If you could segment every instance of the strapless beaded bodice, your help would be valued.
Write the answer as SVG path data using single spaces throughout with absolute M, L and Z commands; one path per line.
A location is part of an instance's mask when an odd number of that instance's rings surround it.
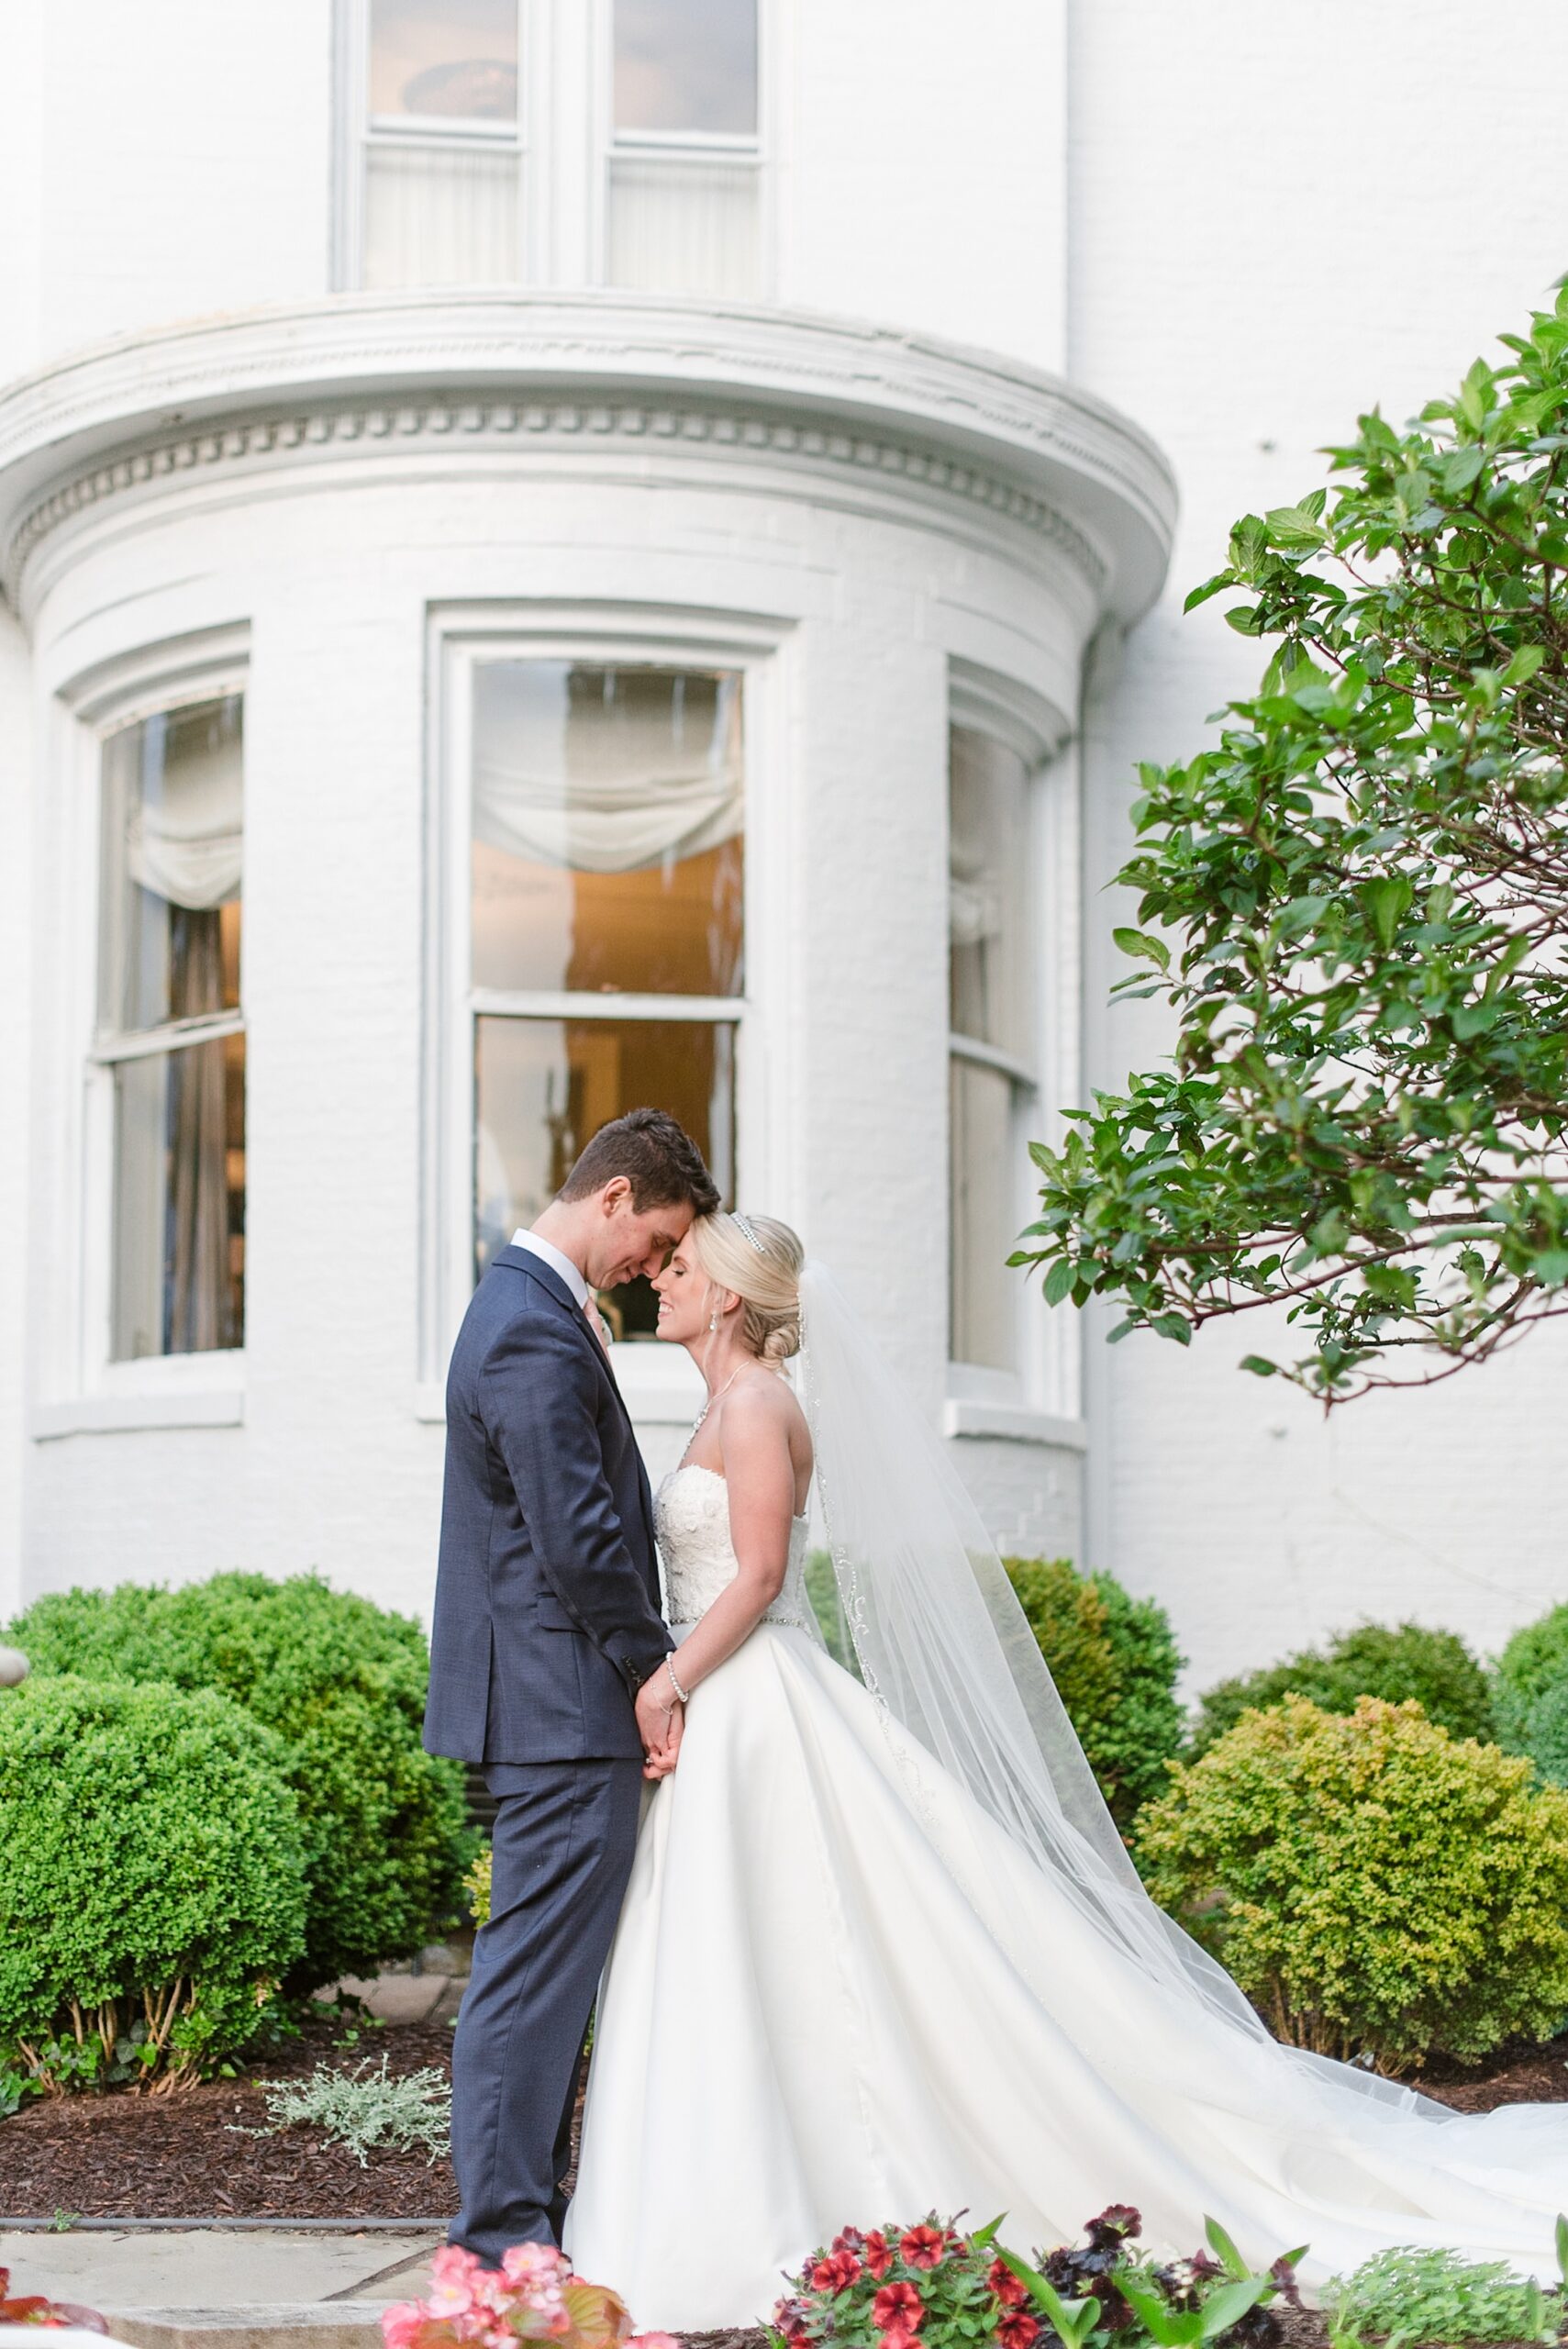
M 696 1620 L 740 1571 L 729 1531 L 728 1486 L 722 1475 L 692 1463 L 675 1470 L 663 1478 L 654 1500 L 655 1527 L 666 1576 L 669 1620 L 673 1627 L 684 1628 Z M 789 1562 L 783 1588 L 762 1620 L 770 1623 L 808 1630 L 809 1606 L 805 1582 L 807 1520 L 803 1517 L 793 1520 Z

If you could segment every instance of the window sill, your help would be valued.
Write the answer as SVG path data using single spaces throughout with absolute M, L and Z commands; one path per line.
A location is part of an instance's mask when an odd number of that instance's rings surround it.
M 75 1435 L 156 1430 L 237 1426 L 244 1422 L 244 1398 L 241 1389 L 98 1395 L 58 1403 L 34 1405 L 29 1417 L 28 1434 L 38 1442 Z
M 1029 1407 L 966 1397 L 950 1397 L 944 1405 L 943 1431 L 948 1437 L 984 1438 L 1039 1444 L 1083 1452 L 1087 1449 L 1087 1427 L 1082 1419 L 1044 1412 Z

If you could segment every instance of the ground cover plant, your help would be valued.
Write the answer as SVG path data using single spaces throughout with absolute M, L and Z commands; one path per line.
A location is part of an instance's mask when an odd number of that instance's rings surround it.
M 1139 972 L 1122 989 L 1163 998 L 1177 1029 L 1173 1060 L 1077 1112 L 1061 1150 L 1035 1144 L 1042 1208 L 1014 1263 L 1042 1268 L 1046 1300 L 1115 1297 L 1124 1321 L 1184 1342 L 1212 1319 L 1283 1304 L 1296 1352 L 1246 1357 L 1261 1375 L 1281 1372 L 1329 1406 L 1381 1385 L 1430 1383 L 1487 1356 L 1568 1306 L 1568 287 L 1494 367 L 1478 359 L 1460 386 L 1402 432 L 1373 411 L 1331 456 L 1338 485 L 1236 524 L 1225 568 L 1187 601 L 1235 591 L 1229 624 L 1273 648 L 1255 695 L 1229 706 L 1218 742 L 1184 764 L 1143 767 L 1134 818 L 1140 845 L 1118 878 L 1138 896 L 1138 926 L 1116 933 Z
M 1199 1757 L 1237 1723 L 1244 1710 L 1267 1708 L 1292 1692 L 1305 1697 L 1329 1712 L 1350 1713 L 1363 1694 L 1394 1702 L 1418 1701 L 1429 1718 L 1459 1738 L 1492 1739 L 1496 1727 L 1491 1684 L 1481 1663 L 1458 1635 L 1407 1622 L 1395 1628 L 1368 1622 L 1335 1635 L 1322 1651 L 1308 1649 L 1278 1664 L 1219 1682 L 1201 1698 L 1190 1740 L 1188 1759 Z
M 1166 1764 L 1181 1749 L 1184 1727 L 1175 1691 L 1183 1663 L 1166 1613 L 1154 1600 L 1135 1598 L 1108 1574 L 1080 1576 L 1068 1561 L 1007 1558 L 1004 1564 L 1092 1768 L 1119 1827 L 1128 1831 L 1140 1804 L 1166 1786 Z
M 1472 1741 L 1457 1742 L 1414 1706 L 1362 1698 L 1346 1717 L 1294 1696 L 1268 1710 L 1248 1714 L 1192 1765 L 1177 1765 L 1168 1791 L 1140 1813 L 1138 1860 L 1153 1897 L 1213 1950 L 1284 2041 L 1402 2076 L 1439 2054 L 1473 2064 L 1514 2034 L 1547 2038 L 1568 2012 L 1568 1792 L 1537 1784 L 1529 1762 Z
M 0 1694 L 0 2111 L 32 2087 L 49 2092 L 128 2081 L 172 2087 L 246 2047 L 278 2017 L 281 1981 L 305 1945 L 305 1845 L 282 1742 L 221 1694 L 65 1677 L 30 1681 Z
M 433 2065 L 411 2072 L 391 2073 L 386 2054 L 375 2065 L 368 2058 L 350 2069 L 319 2064 L 306 2082 L 280 2082 L 262 2088 L 269 2119 L 262 2131 L 235 2133 L 271 2133 L 301 2125 L 317 2129 L 324 2143 L 342 2144 L 363 2168 L 373 2151 L 421 2152 L 431 2165 L 450 2154 L 451 2094 L 449 2075 Z
M 1516 2276 L 1505 2263 L 1468 2260 L 1455 2251 L 1397 2247 L 1372 2255 L 1348 2279 L 1336 2278 L 1323 2294 L 1333 2349 L 1356 2349 L 1373 2337 L 1393 2349 L 1417 2343 L 1555 2343 L 1560 2337 L 1565 2320 L 1564 2289 Z M 1559 2265 L 1568 2259 L 1568 2223 L 1558 2220 Z
M 225 1574 L 172 1590 L 125 1585 L 106 1591 L 72 1590 L 39 1598 L 6 1634 L 28 1653 L 36 1679 L 57 1672 L 221 1691 L 284 1741 L 286 1774 L 297 1799 L 306 1854 L 307 1908 L 304 1945 L 287 1972 L 291 1994 L 414 1954 L 457 1908 L 461 1876 L 474 1845 L 465 1825 L 461 1770 L 424 1753 L 419 1741 L 428 1665 L 419 1626 L 306 1575 L 278 1582 L 261 1575 Z

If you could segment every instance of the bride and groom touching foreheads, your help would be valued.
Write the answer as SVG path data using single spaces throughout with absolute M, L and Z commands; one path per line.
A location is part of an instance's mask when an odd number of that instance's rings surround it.
M 1006 2212 L 1006 2240 L 1021 2248 L 1069 2238 L 1087 2209 L 1134 2201 L 1151 2249 L 1176 2252 L 1213 2215 L 1255 2260 L 1307 2238 L 1307 2288 L 1394 2243 L 1451 2246 L 1551 2272 L 1555 2213 L 1568 2205 L 1568 2116 L 1554 2105 L 1467 2116 L 1354 2068 L 1278 2045 L 1232 1982 L 1144 1894 L 980 1519 L 945 1451 L 832 1280 L 779 1220 L 725 1211 L 697 1148 L 667 1114 L 640 1108 L 598 1131 L 544 1213 L 496 1255 L 468 1308 L 448 1377 L 446 1470 L 426 1745 L 480 1767 L 495 1803 L 491 1918 L 479 1932 L 453 2049 L 452 2152 L 462 2203 L 450 2237 L 493 2267 L 511 2243 L 562 2242 L 580 2271 L 617 2289 L 642 2324 L 685 2331 L 754 2324 L 808 2253 L 849 2224 Z M 692 1353 L 708 1391 L 681 1463 L 651 1495 L 594 1296 L 641 1273 L 659 1291 L 658 1335 Z M 830 1655 L 806 1590 L 808 1504 L 816 1498 L 851 1661 Z M 591 2013 L 595 2034 L 575 2194 L 563 2198 L 581 2054 Z

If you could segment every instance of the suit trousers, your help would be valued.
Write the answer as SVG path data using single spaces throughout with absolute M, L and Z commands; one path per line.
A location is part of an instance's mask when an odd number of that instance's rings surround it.
M 628 1884 L 636 1844 L 643 1783 L 639 1757 L 485 1765 L 485 1779 L 498 1804 L 494 1837 L 491 1916 L 476 1936 L 471 1978 L 461 2009 L 453 2043 L 452 2155 L 462 2207 L 448 2235 L 494 2268 L 512 2243 L 559 2242 L 566 2207 L 560 2183 L 569 2167 L 571 2131 L 584 2039 Z

